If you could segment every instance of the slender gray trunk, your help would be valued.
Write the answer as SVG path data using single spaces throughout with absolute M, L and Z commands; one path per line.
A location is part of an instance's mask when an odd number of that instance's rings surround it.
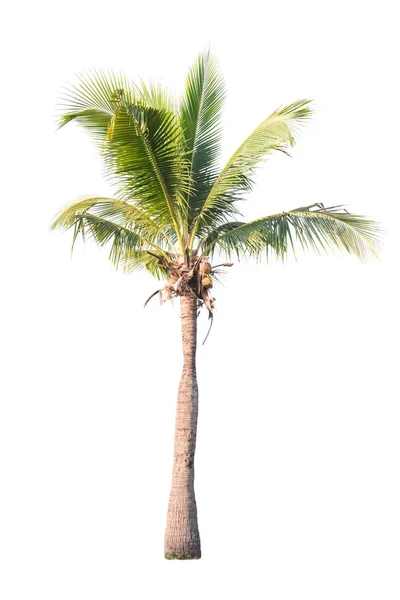
M 198 409 L 198 391 L 196 373 L 197 312 L 197 298 L 191 294 L 181 297 L 181 313 L 183 356 L 183 369 L 179 387 L 176 415 L 173 472 L 167 519 L 164 550 L 166 558 L 175 559 L 197 559 L 201 557 L 200 539 L 197 520 L 197 512 L 194 488 L 194 460 L 196 440 Z

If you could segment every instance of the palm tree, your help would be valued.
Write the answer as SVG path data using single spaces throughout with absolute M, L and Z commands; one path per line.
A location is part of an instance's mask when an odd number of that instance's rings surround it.
M 254 172 L 273 151 L 287 152 L 294 144 L 294 133 L 311 117 L 310 100 L 301 100 L 275 111 L 247 137 L 222 168 L 219 162 L 221 135 L 220 120 L 225 91 L 215 58 L 207 51 L 199 57 L 189 71 L 183 96 L 177 103 L 161 85 L 129 82 L 123 75 L 94 70 L 79 77 L 76 85 L 68 87 L 63 95 L 59 126 L 75 121 L 87 131 L 97 145 L 104 163 L 106 177 L 116 186 L 115 198 L 92 197 L 81 200 L 65 208 L 54 220 L 52 228 L 73 229 L 73 243 L 80 236 L 110 247 L 110 258 L 116 266 L 128 271 L 144 269 L 163 282 L 150 298 L 158 294 L 162 303 L 179 296 L 181 308 L 183 367 L 177 403 L 173 471 L 165 537 L 165 558 L 198 559 L 201 554 L 194 486 L 194 468 L 198 407 L 198 392 L 196 372 L 197 318 L 200 308 L 204 305 L 211 320 L 214 308 L 213 283 L 221 275 L 220 266 L 232 266 L 231 260 L 246 256 L 258 258 L 272 254 L 282 260 L 297 246 L 319 252 L 340 249 L 363 259 L 376 254 L 380 232 L 374 222 L 362 216 L 349 213 L 341 206 L 326 207 L 322 204 L 301 207 L 245 222 L 237 205 L 247 198 L 252 188 Z

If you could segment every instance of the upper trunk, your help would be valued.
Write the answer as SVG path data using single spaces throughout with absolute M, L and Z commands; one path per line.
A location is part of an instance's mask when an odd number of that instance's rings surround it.
M 194 294 L 189 291 L 187 295 L 181 296 L 181 312 L 183 355 L 183 369 L 179 387 L 176 415 L 173 474 L 168 510 L 164 552 L 166 558 L 191 559 L 200 558 L 201 554 L 194 486 L 194 460 L 196 440 L 198 409 L 198 391 L 196 373 L 197 312 L 197 299 Z

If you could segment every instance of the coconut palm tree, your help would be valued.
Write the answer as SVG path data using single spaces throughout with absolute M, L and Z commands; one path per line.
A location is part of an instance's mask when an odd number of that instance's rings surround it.
M 75 85 L 68 87 L 63 96 L 59 123 L 61 127 L 74 120 L 87 131 L 99 149 L 105 168 L 105 175 L 115 187 L 115 198 L 91 197 L 78 201 L 64 209 L 55 219 L 52 228 L 72 229 L 74 243 L 78 236 L 92 239 L 101 246 L 109 245 L 111 261 L 126 271 L 145 269 L 162 282 L 150 298 L 158 294 L 161 302 L 180 297 L 183 356 L 183 368 L 177 403 L 173 470 L 165 536 L 165 558 L 198 559 L 201 554 L 194 486 L 194 462 L 198 409 L 198 392 L 196 372 L 197 317 L 203 305 L 211 319 L 214 310 L 213 283 L 221 274 L 220 269 L 245 256 L 259 258 L 273 254 L 282 260 L 297 246 L 319 252 L 341 249 L 363 260 L 376 253 L 379 236 L 377 225 L 365 217 L 349 213 L 341 206 L 326 207 L 320 203 L 245 221 L 237 206 L 250 196 L 255 171 L 273 151 L 287 152 L 294 144 L 295 132 L 311 117 L 310 100 L 301 100 L 275 111 L 247 137 L 222 168 L 219 159 L 221 136 L 220 118 L 225 93 L 223 81 L 214 57 L 207 51 L 199 57 L 189 71 L 183 96 L 176 102 L 166 89 L 157 84 L 134 84 L 121 75 L 94 70 L 79 77 Z

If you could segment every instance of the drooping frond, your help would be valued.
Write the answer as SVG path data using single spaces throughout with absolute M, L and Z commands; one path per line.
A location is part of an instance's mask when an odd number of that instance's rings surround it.
M 294 143 L 294 132 L 309 118 L 311 111 L 309 105 L 311 100 L 300 100 L 273 113 L 256 128 L 234 153 L 220 173 L 203 204 L 194 226 L 192 236 L 192 244 L 196 235 L 200 234 L 212 224 L 217 225 L 227 221 L 234 213 L 234 203 L 243 198 L 245 193 L 249 192 L 252 187 L 252 177 L 256 169 L 268 156 L 272 151 L 281 151 L 286 152 Z
M 207 236 L 202 245 L 202 254 L 211 255 L 216 251 L 220 251 L 228 257 L 235 255 L 239 258 L 246 255 L 258 258 L 272 251 L 282 260 L 290 250 L 295 251 L 296 242 L 304 250 L 311 249 L 319 253 L 337 249 L 346 251 L 365 261 L 371 255 L 376 257 L 380 239 L 380 230 L 376 223 L 363 216 L 351 214 L 339 206 L 326 208 L 321 204 L 309 206 L 265 217 L 243 224 L 231 223 L 221 227 L 219 236 Z
M 110 259 L 117 267 L 121 266 L 130 270 L 137 268 L 145 268 L 157 276 L 163 275 L 165 271 L 161 266 L 163 259 L 170 260 L 170 255 L 162 244 L 168 241 L 163 233 L 151 219 L 139 211 L 136 207 L 117 200 L 101 198 L 90 198 L 78 202 L 68 207 L 59 214 L 52 224 L 52 228 L 73 229 L 73 247 L 78 236 L 81 236 L 83 240 L 92 238 L 99 246 L 110 245 Z
M 190 173 L 193 184 L 187 199 L 188 203 L 187 211 L 188 229 L 200 209 L 216 178 L 218 166 L 217 161 L 219 156 L 221 135 L 221 112 L 225 95 L 225 91 L 223 79 L 219 71 L 217 60 L 208 52 L 199 56 L 187 75 L 185 91 L 181 101 L 180 114 L 183 132 L 185 150 L 190 163 Z
M 111 198 L 95 197 L 91 197 L 79 201 L 67 207 L 61 211 L 54 221 L 52 227 L 53 229 L 59 227 L 67 229 L 73 225 L 76 217 L 84 215 L 89 213 L 97 217 L 106 218 L 114 223 L 128 228 L 137 234 L 150 244 L 154 244 L 161 248 L 174 252 L 175 248 L 173 243 L 166 232 L 147 214 L 141 210 L 134 204 Z

